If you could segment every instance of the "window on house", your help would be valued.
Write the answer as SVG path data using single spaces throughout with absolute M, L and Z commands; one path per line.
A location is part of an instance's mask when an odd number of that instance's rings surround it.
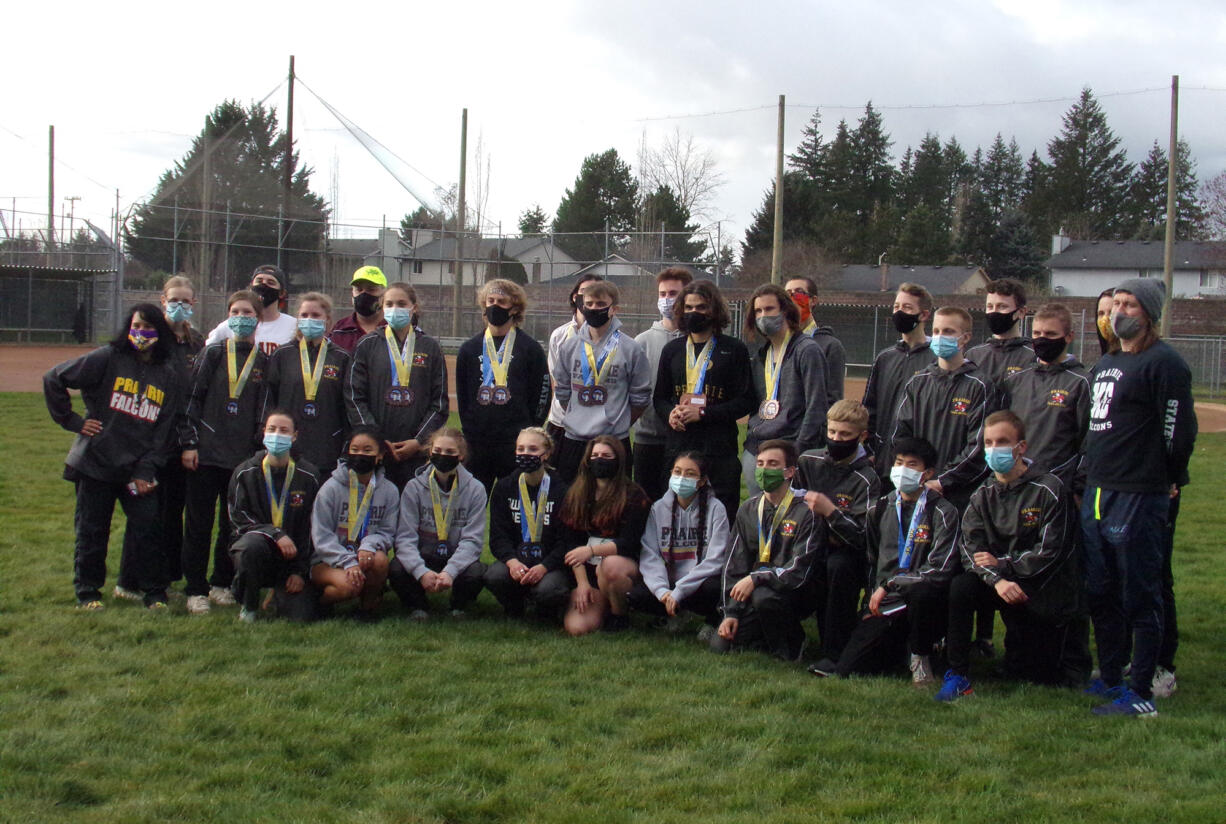
M 541 282 L 542 265 L 538 258 L 532 265 L 532 281 L 537 283 Z
M 412 274 L 422 274 L 423 270 L 423 265 L 422 261 L 418 260 L 414 260 L 412 266 Z

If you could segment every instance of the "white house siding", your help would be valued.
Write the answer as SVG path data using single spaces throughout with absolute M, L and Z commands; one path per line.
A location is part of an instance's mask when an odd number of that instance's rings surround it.
M 1141 270 L 1131 271 L 1116 269 L 1064 269 L 1052 267 L 1052 286 L 1054 294 L 1078 297 L 1094 297 L 1106 289 L 1114 287 L 1123 281 L 1142 276 Z M 1192 270 L 1176 270 L 1173 274 L 1173 297 L 1191 297 L 1202 293 L 1221 294 L 1210 288 L 1200 289 L 1200 272 Z M 1161 280 L 1163 271 L 1149 270 L 1145 275 Z

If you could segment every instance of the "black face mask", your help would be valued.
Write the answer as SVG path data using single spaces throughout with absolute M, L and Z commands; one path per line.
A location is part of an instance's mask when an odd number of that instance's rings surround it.
M 1014 313 L 994 312 L 988 312 L 986 316 L 989 329 L 993 335 L 1001 335 L 1007 333 L 1015 325 Z
M 252 287 L 251 291 L 259 296 L 265 307 L 270 306 L 280 298 L 280 291 L 276 288 L 263 284 L 259 284 Z
M 454 471 L 459 464 L 460 460 L 459 455 L 446 455 L 438 453 L 430 453 L 430 462 L 439 472 L 448 473 Z
M 588 325 L 594 328 L 601 328 L 609 322 L 610 316 L 610 307 L 599 309 L 590 309 L 585 307 L 580 310 Z
M 348 468 L 359 474 L 366 474 L 371 472 L 378 466 L 378 457 L 374 455 L 364 454 L 349 454 L 345 456 Z
M 1032 342 L 1035 353 L 1039 360 L 1048 363 L 1055 362 L 1063 352 L 1067 345 L 1064 338 L 1058 338 L 1034 337 Z
M 616 458 L 594 458 L 589 459 L 589 466 L 592 476 L 597 479 L 609 479 L 616 476 L 618 469 L 618 464 Z
M 484 314 L 491 325 L 497 327 L 506 324 L 510 319 L 510 310 L 497 305 L 491 305 L 486 307 Z
M 830 457 L 836 461 L 844 460 L 854 454 L 860 442 L 858 438 L 854 438 L 849 440 L 827 440 L 827 451 Z
M 700 334 L 705 332 L 711 328 L 713 320 L 710 315 L 700 312 L 692 311 L 688 311 L 683 314 L 683 323 L 686 331 Z
M 515 457 L 516 466 L 525 473 L 531 473 L 536 471 L 541 468 L 543 461 L 541 455 L 523 454 L 517 454 Z
M 377 312 L 379 307 L 380 297 L 367 292 L 363 292 L 353 298 L 353 305 L 356 312 L 363 317 L 369 317 L 373 315 Z
M 893 312 L 892 321 L 895 328 L 900 334 L 907 334 L 916 328 L 920 321 L 920 314 L 912 314 L 900 310 Z

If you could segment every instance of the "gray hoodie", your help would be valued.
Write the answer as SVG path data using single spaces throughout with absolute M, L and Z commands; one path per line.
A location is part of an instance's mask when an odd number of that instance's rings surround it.
M 641 333 L 634 339 L 643 349 L 648 361 L 652 394 L 654 392 L 658 368 L 663 348 L 670 341 L 682 335 L 680 330 L 668 330 L 661 321 L 656 320 L 649 329 Z M 666 422 L 661 420 L 655 411 L 654 407 L 649 405 L 635 425 L 635 443 L 664 445 L 669 431 Z
M 452 509 L 445 549 L 441 549 L 433 511 L 429 482 L 433 466 L 428 464 L 418 469 L 401 494 L 399 518 L 395 540 L 396 556 L 407 572 L 419 580 L 428 570 L 424 558 L 425 553 L 441 553 L 447 560 L 444 570 L 453 580 L 473 563 L 479 560 L 484 546 L 486 497 L 484 486 L 463 466 L 458 466 L 451 491 L 441 491 L 440 504 L 445 513 L 453 496 L 458 496 Z
M 670 490 L 652 507 L 643 536 L 639 565 L 644 584 L 657 599 L 670 592 L 676 602 L 683 603 L 708 577 L 721 575 L 728 544 L 730 528 L 725 508 L 707 487 L 700 491 L 685 509 L 676 504 L 676 494 Z M 671 576 L 664 554 L 670 550 L 670 535 L 675 528 L 676 534 L 671 546 L 672 560 Z M 706 496 L 705 524 L 700 524 L 699 519 L 702 508 L 701 496 Z M 702 546 L 698 547 L 700 527 L 702 526 Z
M 311 527 L 314 552 L 312 563 L 325 563 L 334 568 L 347 569 L 358 564 L 357 551 L 388 552 L 392 549 L 398 523 L 399 497 L 395 484 L 386 480 L 381 467 L 374 471 L 371 482 L 374 487 L 364 534 L 356 548 L 349 543 L 348 530 L 349 490 L 349 471 L 342 458 L 341 464 L 337 466 L 317 494 L 312 512 Z M 367 487 L 359 482 L 358 495 L 361 502 Z
M 606 390 L 606 400 L 604 404 L 584 406 L 579 402 L 579 393 L 585 386 L 583 371 L 586 366 L 584 342 L 591 342 L 590 328 L 585 322 L 576 335 L 562 341 L 552 367 L 556 401 L 566 410 L 562 421 L 568 438 L 585 441 L 603 434 L 625 439 L 629 434 L 632 408 L 646 408 L 651 402 L 651 374 L 644 351 L 634 339 L 619 331 L 622 323 L 614 316 L 609 322 L 609 330 L 594 349 L 598 357 L 609 335 L 619 334 L 617 349 L 607 356 L 613 360 L 601 385 Z

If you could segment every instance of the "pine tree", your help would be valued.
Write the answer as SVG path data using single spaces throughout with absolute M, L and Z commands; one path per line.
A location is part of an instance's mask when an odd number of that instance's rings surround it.
M 549 224 L 548 216 L 539 204 L 535 204 L 520 214 L 518 223 L 519 229 L 522 235 L 540 234 L 546 232 Z
M 1011 278 L 1040 287 L 1045 286 L 1046 265 L 1045 260 L 1035 235 L 1025 215 L 1019 211 L 1010 210 L 1003 215 L 991 241 L 986 270 L 992 279 Z
M 795 151 L 787 156 L 789 169 L 798 173 L 812 181 L 819 182 L 823 180 L 826 149 L 820 129 L 821 119 L 819 110 L 814 113 L 802 132 L 802 138 Z
M 1011 140 L 1007 147 L 999 131 L 984 159 L 979 177 L 979 185 L 993 216 L 997 218 L 1006 210 L 1017 208 L 1023 200 L 1026 172 L 1016 140 Z
M 1063 223 L 1088 239 L 1109 238 L 1125 228 L 1128 221 L 1124 205 L 1133 168 L 1099 105 L 1087 87 L 1078 101 L 1064 116 L 1062 133 L 1048 143 L 1048 155 L 1052 159 L 1046 216 L 1049 222 Z
M 611 148 L 602 153 L 589 155 L 584 160 L 573 187 L 566 190 L 557 210 L 553 223 L 553 232 L 561 234 L 576 233 L 556 239 L 557 244 L 563 246 L 576 260 L 591 261 L 603 259 L 606 240 L 601 235 L 607 228 L 609 232 L 622 235 L 632 230 L 636 221 L 638 202 L 638 185 L 631 174 L 630 166 L 621 160 L 616 150 Z
M 1157 240 L 1165 237 L 1168 159 L 1156 139 L 1146 158 L 1137 168 L 1130 185 L 1127 209 L 1134 238 L 1146 240 Z M 1198 186 L 1195 169 L 1188 144 L 1181 139 L 1177 144 L 1176 183 L 1176 239 L 1182 240 L 1202 237 L 1204 230 L 1205 214 L 1196 198 Z
M 707 247 L 704 241 L 694 241 L 693 236 L 700 227 L 691 221 L 689 210 L 685 208 L 671 188 L 661 184 L 655 191 L 643 198 L 640 208 L 640 230 L 653 251 L 659 253 L 659 232 L 663 229 L 663 261 L 693 262 L 697 260 Z M 653 257 L 639 253 L 639 257 Z
M 990 258 L 992 240 L 996 230 L 996 218 L 991 207 L 989 199 L 979 188 L 971 188 L 960 220 L 956 248 L 957 253 L 969 262 L 979 266 L 986 266 Z

